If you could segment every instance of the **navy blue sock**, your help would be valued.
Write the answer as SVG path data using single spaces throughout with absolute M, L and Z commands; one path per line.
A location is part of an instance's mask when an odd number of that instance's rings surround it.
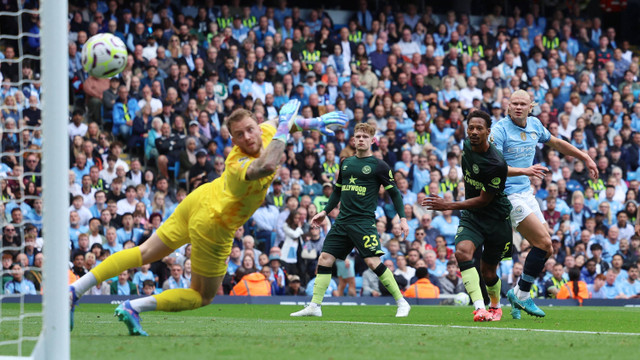
M 532 284 L 542 271 L 544 268 L 547 256 L 547 252 L 534 246 L 527 256 L 525 263 L 522 276 L 518 283 L 520 290 L 525 292 L 529 292 L 531 288 Z

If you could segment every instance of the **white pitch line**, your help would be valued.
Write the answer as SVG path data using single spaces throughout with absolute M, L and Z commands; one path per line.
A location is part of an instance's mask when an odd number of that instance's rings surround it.
M 640 336 L 640 333 L 614 332 L 583 331 L 571 330 L 536 329 L 518 328 L 487 327 L 456 325 L 421 324 L 391 323 L 366 322 L 350 321 L 305 321 L 283 320 L 263 320 L 260 322 L 277 323 L 298 323 L 302 322 L 307 323 L 322 323 L 335 324 L 358 325 L 389 326 L 421 327 L 434 328 L 447 328 L 462 329 L 485 330 L 518 331 L 554 333 L 580 334 L 589 335 L 612 335 L 635 336 Z

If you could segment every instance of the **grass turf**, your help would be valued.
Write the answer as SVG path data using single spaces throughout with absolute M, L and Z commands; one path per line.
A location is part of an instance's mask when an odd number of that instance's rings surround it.
M 116 305 L 95 305 L 83 304 L 77 308 L 75 328 L 71 337 L 72 359 L 208 359 L 213 358 L 238 359 L 406 359 L 452 358 L 495 359 L 513 357 L 519 359 L 560 358 L 637 359 L 640 347 L 640 308 L 595 308 L 544 307 L 548 317 L 537 320 L 525 314 L 520 321 L 511 320 L 508 306 L 501 322 L 473 323 L 471 307 L 415 306 L 408 318 L 395 319 L 395 306 L 324 306 L 322 318 L 290 318 L 289 313 L 301 307 L 269 305 L 213 305 L 193 311 L 178 313 L 144 313 L 142 326 L 151 337 L 130 337 L 124 325 L 111 316 Z M 0 342 L 15 337 L 17 326 L 16 322 L 3 322 L 0 326 Z M 24 323 L 25 336 L 39 333 L 39 319 L 27 318 Z M 17 305 L 2 304 L 3 317 L 16 312 Z M 16 346 L 1 346 L 0 355 L 15 354 Z M 25 305 L 26 311 L 38 311 L 38 305 Z M 33 344 L 26 344 L 24 349 L 27 354 Z

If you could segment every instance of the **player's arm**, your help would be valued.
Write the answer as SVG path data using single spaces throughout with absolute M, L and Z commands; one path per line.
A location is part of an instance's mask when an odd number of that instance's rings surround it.
M 378 165 L 376 171 L 376 176 L 379 182 L 389 194 L 395 209 L 400 219 L 400 223 L 402 231 L 406 238 L 409 234 L 409 228 L 404 210 L 404 204 L 402 196 L 396 185 L 392 170 L 387 163 L 381 160 L 378 160 Z
M 550 147 L 556 150 L 565 155 L 569 155 L 581 160 L 585 163 L 585 165 L 589 170 L 592 179 L 598 179 L 598 169 L 594 161 L 585 153 L 581 151 L 574 146 L 567 142 L 557 138 L 551 135 L 547 143 Z
M 445 210 L 465 210 L 485 207 L 490 204 L 494 197 L 494 193 L 489 192 L 482 190 L 479 196 L 462 201 L 454 202 L 447 201 L 435 194 L 431 194 L 420 204 L 430 210 L 444 211 Z
M 311 223 L 312 227 L 322 227 L 326 218 L 326 215 L 330 213 L 334 209 L 337 207 L 340 201 L 341 194 L 342 180 L 342 172 L 343 171 L 339 170 L 336 182 L 333 187 L 333 191 L 329 198 L 327 203 L 322 211 L 318 213 L 312 218 Z M 339 169 L 342 169 L 342 162 L 340 162 Z
M 513 167 L 509 166 L 507 175 L 508 177 L 519 176 L 527 176 L 532 177 L 530 176 L 537 177 L 543 179 L 548 169 L 540 164 L 536 164 L 532 166 L 527 168 L 521 168 Z
M 266 126 L 272 126 L 276 128 L 276 132 L 272 140 L 267 147 L 262 155 L 257 159 L 251 162 L 247 170 L 245 177 L 246 180 L 255 180 L 272 175 L 280 164 L 282 160 L 282 156 L 284 152 L 290 129 L 290 120 L 296 116 L 300 106 L 300 102 L 294 99 L 290 101 L 281 108 L 279 116 L 266 122 Z

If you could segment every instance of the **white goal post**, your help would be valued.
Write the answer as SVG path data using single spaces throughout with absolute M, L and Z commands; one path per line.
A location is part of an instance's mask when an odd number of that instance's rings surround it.
M 30 355 L 14 356 L 4 356 L 0 355 L 0 359 L 51 359 L 66 360 L 70 359 L 69 298 L 68 291 L 69 227 L 68 204 L 69 139 L 68 135 L 69 111 L 68 46 L 68 4 L 66 0 L 41 0 L 39 12 L 41 22 L 40 39 L 41 43 L 42 107 L 42 123 L 43 135 L 42 160 L 43 234 L 44 242 L 43 283 L 42 328 L 34 349 Z M 21 41 L 25 34 L 20 33 L 16 40 Z M 16 16 L 21 16 L 22 10 Z

